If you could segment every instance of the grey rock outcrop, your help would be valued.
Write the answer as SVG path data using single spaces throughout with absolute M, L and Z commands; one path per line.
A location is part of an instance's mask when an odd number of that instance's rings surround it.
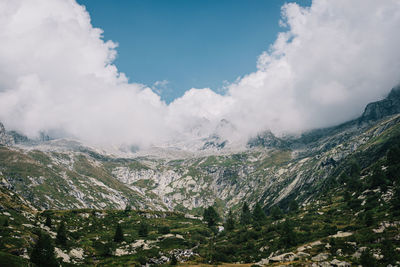
M 388 97 L 380 101 L 370 103 L 366 107 L 363 114 L 360 118 L 360 121 L 363 122 L 378 120 L 386 116 L 392 115 L 400 113 L 400 86 L 392 89 Z
M 0 121 L 0 145 L 4 145 L 9 146 L 14 144 L 14 140 L 13 137 L 8 134 L 7 133 L 3 124 Z

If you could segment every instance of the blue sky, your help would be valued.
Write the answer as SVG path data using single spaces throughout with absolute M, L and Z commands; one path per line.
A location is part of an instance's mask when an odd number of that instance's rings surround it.
M 91 17 L 93 26 L 104 29 L 104 39 L 118 42 L 118 56 L 115 63 L 120 71 L 125 73 L 131 81 L 142 83 L 151 86 L 157 81 L 168 80 L 168 85 L 158 87 L 162 99 L 169 102 L 178 97 L 191 88 L 201 88 L 208 87 L 218 92 L 222 89 L 225 81 L 232 82 L 238 77 L 255 71 L 258 56 L 270 46 L 276 38 L 278 32 L 284 30 L 279 25 L 280 9 L 283 4 L 292 1 L 272 0 L 157 0 L 120 0 L 116 1 L 104 0 L 78 0 L 78 3 L 85 5 Z M 311 0 L 295 1 L 304 6 L 310 5 Z

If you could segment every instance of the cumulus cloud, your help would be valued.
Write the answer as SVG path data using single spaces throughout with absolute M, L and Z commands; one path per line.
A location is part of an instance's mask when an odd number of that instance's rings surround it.
M 400 80 L 400 52 L 397 48 L 400 44 L 400 36 L 396 33 L 400 26 L 400 1 L 348 1 L 342 0 L 336 1 L 318 0 L 313 2 L 311 8 L 303 8 L 293 3 L 287 4 L 282 8 L 283 24 L 288 27 L 288 31 L 280 33 L 277 39 L 268 52 L 263 53 L 258 59 L 258 71 L 248 75 L 230 87 L 229 95 L 240 103 L 240 108 L 236 108 L 238 114 L 230 113 L 237 125 L 252 134 L 263 128 L 269 128 L 277 133 L 297 132 L 302 130 L 333 125 L 357 117 L 368 102 L 384 97 Z
M 243 140 L 268 128 L 278 134 L 293 133 L 313 128 L 333 125 L 358 116 L 368 102 L 384 97 L 400 81 L 400 34 L 400 2 L 396 0 L 377 1 L 373 0 L 314 0 L 310 8 L 304 8 L 292 2 L 282 7 L 282 25 L 286 27 L 267 51 L 260 55 L 257 64 L 257 71 L 247 75 L 228 85 L 224 94 L 218 94 L 209 89 L 191 89 L 180 98 L 167 105 L 151 90 L 165 85 L 165 81 L 155 84 L 152 89 L 142 85 L 128 82 L 124 74 L 119 72 L 113 63 L 116 55 L 117 43 L 102 40 L 102 30 L 92 26 L 88 12 L 73 0 L 2 0 L 0 5 L 0 119 L 9 127 L 33 137 L 43 130 L 60 136 L 71 136 L 93 143 L 150 145 L 178 139 L 189 139 L 206 137 L 221 128 L 221 119 L 229 121 L 229 131 L 218 131 L 230 139 Z
M 5 0 L 0 2 L 0 38 L 1 42 L 0 55 L 0 118 L 10 128 L 18 130 L 32 137 L 42 131 L 75 137 L 94 143 L 137 143 L 143 145 L 148 144 L 156 140 L 162 140 L 164 136 L 169 134 L 163 116 L 167 107 L 151 89 L 139 84 L 128 83 L 124 74 L 119 72 L 112 63 L 116 54 L 116 44 L 110 41 L 103 41 L 101 29 L 92 27 L 89 15 L 84 8 L 72 0 Z

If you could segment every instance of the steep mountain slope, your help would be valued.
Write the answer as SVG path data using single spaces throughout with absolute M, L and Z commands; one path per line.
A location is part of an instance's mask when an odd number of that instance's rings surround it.
M 400 116 L 395 114 L 399 110 L 400 100 L 399 88 L 392 90 L 387 99 L 369 104 L 360 118 L 335 127 L 308 132 L 299 137 L 289 137 L 277 138 L 270 131 L 250 141 L 247 149 L 233 153 L 216 152 L 212 154 L 181 154 L 173 159 L 148 156 L 134 157 L 122 157 L 108 154 L 85 146 L 75 141 L 61 140 L 52 140 L 36 142 L 25 140 L 15 133 L 8 133 L 1 127 L 0 134 L 3 146 L 0 146 L 0 177 L 5 180 L 8 188 L 22 196 L 36 207 L 41 209 L 58 208 L 123 208 L 127 205 L 137 208 L 144 208 L 156 210 L 175 210 L 196 213 L 201 212 L 202 207 L 214 204 L 222 210 L 235 209 L 244 201 L 253 204 L 259 201 L 266 209 L 279 202 L 283 209 L 291 199 L 295 198 L 298 202 L 307 203 L 332 175 L 337 175 L 346 165 L 341 162 L 348 162 L 349 158 L 362 155 L 369 155 L 359 160 L 365 167 L 383 156 L 386 141 L 398 136 L 400 129 Z
M 360 118 L 335 127 L 308 132 L 299 137 L 277 137 L 268 131 L 249 141 L 247 149 L 232 153 L 223 149 L 193 153 L 164 151 L 168 158 L 159 155 L 136 156 L 117 156 L 68 140 L 32 140 L 0 127 L 0 266 L 27 266 L 42 232 L 47 233 L 56 244 L 55 255 L 64 266 L 79 265 L 123 265 L 168 264 L 174 258 L 195 263 L 243 262 L 267 266 L 290 265 L 299 266 L 385 266 L 396 263 L 400 258 L 396 256 L 400 246 L 400 117 L 397 113 L 400 95 L 397 88 L 387 99 L 369 104 Z M 198 218 L 178 212 L 202 214 L 205 207 L 212 205 L 222 217 L 218 224 L 208 226 Z M 62 223 L 65 223 L 66 244 L 60 244 L 56 237 Z M 112 239 L 119 225 L 124 230 L 123 241 Z M 244 211 L 244 201 L 249 202 L 250 210 Z M 233 209 L 233 215 L 226 215 L 229 209 Z M 256 207 L 263 207 L 268 217 L 262 211 Z

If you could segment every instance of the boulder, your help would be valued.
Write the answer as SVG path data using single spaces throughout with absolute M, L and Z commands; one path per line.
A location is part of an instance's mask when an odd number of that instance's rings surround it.
M 307 258 L 311 256 L 310 254 L 303 252 L 302 253 L 301 251 L 297 253 L 298 258 L 303 259 L 303 258 Z
M 296 254 L 295 254 L 291 252 L 287 253 L 286 253 L 269 258 L 270 261 L 277 262 L 285 262 L 292 261 L 299 258 L 298 257 Z
M 347 267 L 352 265 L 351 264 L 347 262 L 343 261 L 340 261 L 336 259 L 335 259 L 330 262 L 331 266 L 343 267 Z
M 326 253 L 321 253 L 317 255 L 313 257 L 312 256 L 312 261 L 321 262 L 327 260 L 329 258 L 330 254 Z

